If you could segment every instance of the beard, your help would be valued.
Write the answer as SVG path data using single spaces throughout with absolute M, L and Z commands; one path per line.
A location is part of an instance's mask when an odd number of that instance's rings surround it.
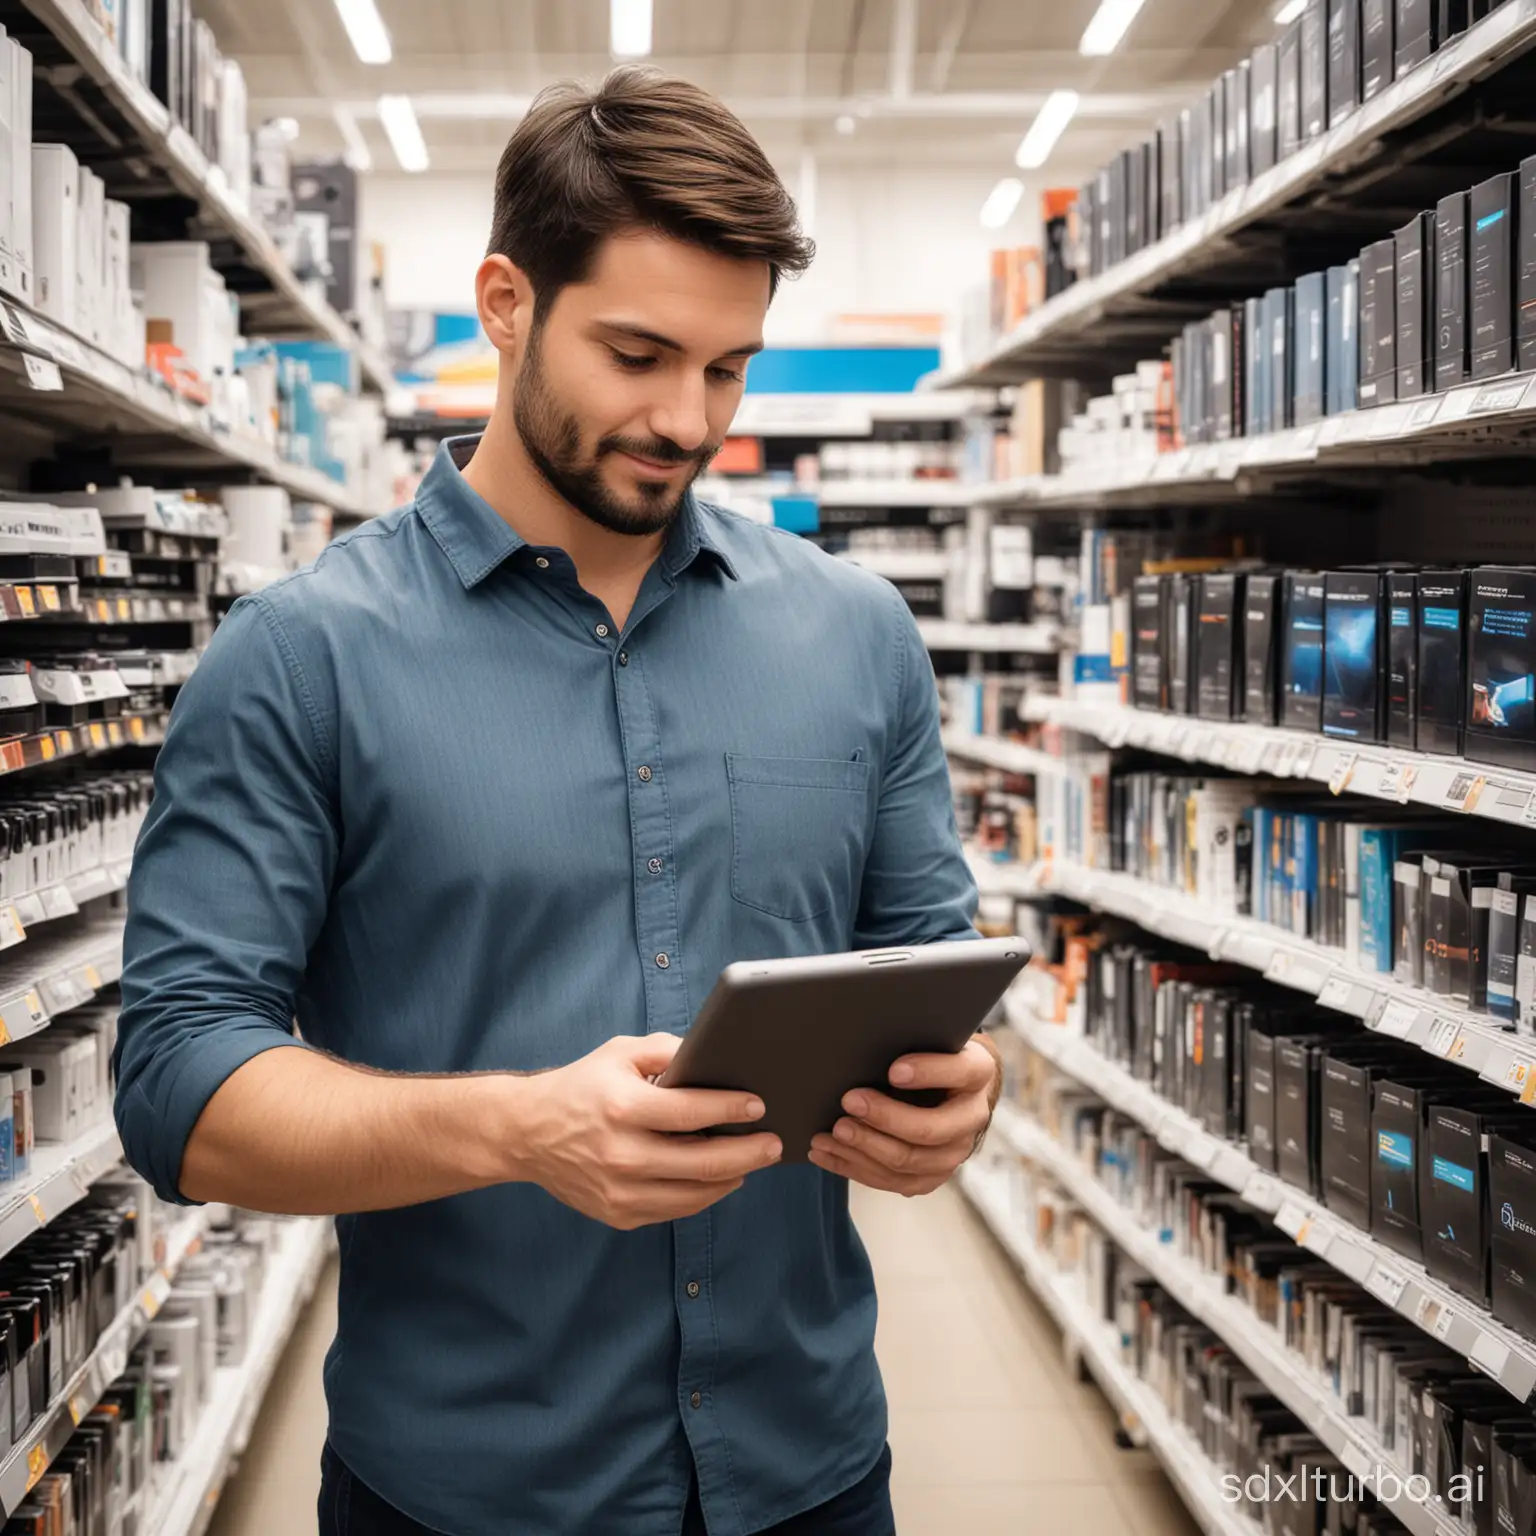
M 542 367 L 539 325 L 535 326 L 515 385 L 513 417 L 517 432 L 532 463 L 551 488 L 587 519 L 608 531 L 638 537 L 653 535 L 672 526 L 691 487 L 719 450 L 718 443 L 690 451 L 665 438 L 641 439 L 612 434 L 599 439 L 591 455 L 583 454 L 580 424 L 554 396 Z M 633 500 L 613 492 L 601 477 L 602 461 L 614 452 L 627 452 L 662 463 L 694 465 L 680 489 L 667 484 L 639 482 Z

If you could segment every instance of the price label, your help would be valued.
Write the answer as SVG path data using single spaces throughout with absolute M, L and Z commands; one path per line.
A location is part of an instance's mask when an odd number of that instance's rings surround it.
M 141 1296 L 141 1306 L 147 1317 L 152 1320 L 156 1317 L 161 1307 L 161 1298 L 154 1286 L 145 1288 Z
M 1292 1201 L 1288 1200 L 1282 1202 L 1275 1216 L 1275 1225 L 1288 1236 L 1296 1239 L 1306 1223 L 1305 1213 L 1299 1205 Z
M 1243 773 L 1253 774 L 1259 771 L 1269 750 L 1268 745 L 1261 739 L 1244 741 L 1232 765 Z
M 89 726 L 89 738 L 93 747 L 99 750 L 105 747 L 106 741 L 104 727 L 98 722 L 92 722 Z
M 40 1227 L 47 1224 L 47 1217 L 44 1207 L 38 1195 L 34 1194 L 28 1195 L 28 1202 Z
M 29 1451 L 27 1458 L 28 1475 L 26 1487 L 28 1492 L 32 1490 L 45 1473 L 49 1464 L 46 1448 L 42 1443 L 33 1446 Z
M 100 991 L 104 984 L 98 968 L 93 964 L 87 964 L 84 968 L 84 975 L 87 985 L 94 991 Z
M 1523 1091 L 1532 1079 L 1532 1063 L 1516 1057 L 1509 1065 L 1504 1075 L 1504 1086 L 1514 1091 Z
M 1431 425 L 1438 415 L 1443 397 L 1435 396 L 1420 401 L 1413 409 L 1409 418 L 1409 429 L 1420 429 Z
M 1470 813 L 1474 809 L 1486 783 L 1486 776 L 1464 773 L 1456 774 L 1447 788 L 1444 803 L 1449 808 Z
M 1271 957 L 1265 969 L 1266 979 L 1277 982 L 1283 982 L 1290 972 L 1295 960 L 1294 952 L 1278 948 Z
M 1481 1333 L 1468 1356 L 1469 1362 L 1496 1379 L 1500 1376 L 1509 1361 L 1510 1349 L 1495 1336 L 1488 1333 Z
M 46 612 L 59 613 L 62 606 L 58 590 L 54 585 L 43 584 L 36 588 L 37 596 Z
M 1366 1281 L 1366 1288 L 1376 1295 L 1388 1306 L 1395 1309 L 1407 1284 L 1407 1276 L 1396 1269 L 1378 1262 L 1373 1267 Z
M 1405 1038 L 1410 1031 L 1418 1016 L 1419 1010 L 1415 1004 L 1402 1000 L 1393 1000 L 1388 1003 L 1377 1020 L 1374 1027 L 1377 1031 L 1396 1038 Z
M 1431 1330 L 1436 1337 L 1443 1341 L 1448 1339 L 1457 1315 L 1448 1307 L 1440 1305 L 1439 1314 L 1435 1319 Z
M 130 737 L 137 743 L 142 743 L 146 736 L 146 728 L 144 720 L 136 716 L 129 719 L 128 728 Z
M 24 617 L 34 617 L 37 611 L 33 592 L 31 586 L 17 586 L 15 589 L 18 605 Z
M 1346 755 L 1335 768 L 1329 780 L 1330 792 L 1336 796 L 1341 795 L 1348 787 L 1353 778 L 1359 759 L 1357 752 Z
M 1521 378 L 1514 382 L 1490 386 L 1479 390 L 1474 396 L 1468 411 L 1469 416 L 1517 409 L 1529 385 L 1529 379 Z
M 1288 742 L 1276 739 L 1263 743 L 1259 767 L 1263 772 L 1277 776 L 1285 776 L 1294 757 L 1295 746 Z
M 32 389 L 42 392 L 61 392 L 65 386 L 58 364 L 51 360 L 37 357 L 30 353 L 22 354 L 27 381 Z
M 1318 1000 L 1322 1006 L 1341 1011 L 1347 1011 L 1347 1006 L 1353 991 L 1353 981 L 1346 975 L 1335 975 L 1329 979 L 1320 992 Z
M 1450 1058 L 1460 1038 L 1460 1027 L 1456 1019 L 1437 1017 L 1431 1027 L 1425 1048 L 1429 1053 L 1445 1058 Z
M 72 1423 L 78 1427 L 85 1412 L 85 1406 L 80 1398 L 77 1396 L 69 1398 L 68 1409 Z

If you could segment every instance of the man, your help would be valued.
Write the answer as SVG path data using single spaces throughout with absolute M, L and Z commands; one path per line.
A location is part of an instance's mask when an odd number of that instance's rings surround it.
M 790 200 L 753 139 L 717 101 L 685 84 L 626 68 L 589 96 L 567 86 L 541 96 L 512 138 L 498 172 L 492 250 L 477 274 L 478 311 L 501 359 L 499 400 L 483 438 L 448 444 L 410 506 L 334 544 L 313 567 L 235 606 L 177 706 L 132 878 L 117 1109 L 127 1155 L 167 1198 L 340 1215 L 340 1326 L 325 1372 L 331 1418 L 320 1510 L 325 1536 L 657 1536 L 786 1533 L 885 1536 L 893 1529 L 871 1273 L 848 1213 L 847 1180 L 913 1195 L 935 1189 L 970 1154 L 990 1115 L 998 1071 L 988 1048 L 895 1063 L 892 1082 L 948 1089 L 937 1109 L 861 1092 L 808 1166 L 776 1167 L 777 1139 L 679 1136 L 763 1112 L 747 1095 L 653 1086 L 718 973 L 731 960 L 958 939 L 970 933 L 976 895 L 956 839 L 931 669 L 895 589 L 790 537 L 697 504 L 688 489 L 727 433 L 776 281 L 809 261 Z

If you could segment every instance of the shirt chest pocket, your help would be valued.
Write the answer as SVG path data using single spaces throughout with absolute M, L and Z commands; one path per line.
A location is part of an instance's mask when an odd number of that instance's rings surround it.
M 862 875 L 869 815 L 870 764 L 857 761 L 726 754 L 733 836 L 732 895 L 740 903 L 790 922 L 810 921 L 838 908 L 850 909 Z

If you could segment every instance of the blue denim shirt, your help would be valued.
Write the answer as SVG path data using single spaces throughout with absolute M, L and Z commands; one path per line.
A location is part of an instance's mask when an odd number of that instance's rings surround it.
M 976 893 L 957 840 L 932 673 L 912 617 L 892 586 L 793 537 L 688 500 L 620 635 L 560 549 L 528 547 L 459 475 L 473 439 L 442 451 L 412 504 L 341 539 L 307 569 L 235 605 L 178 702 L 156 772 L 157 794 L 132 868 L 116 1110 L 129 1161 L 173 1199 L 186 1140 L 212 1092 L 256 1053 L 304 1040 L 346 1059 L 394 1072 L 535 1071 L 571 1062 L 617 1034 L 683 1033 L 727 962 L 967 937 Z M 457 1536 L 676 1536 L 693 1467 L 712 1536 L 744 1536 L 837 1495 L 872 1467 L 886 1435 L 870 1265 L 849 1217 L 846 1183 L 810 1165 L 763 1170 L 704 1215 L 631 1232 L 613 1231 L 527 1184 L 342 1219 L 339 1332 L 325 1369 L 333 1444 L 359 1477 L 412 1518 Z

